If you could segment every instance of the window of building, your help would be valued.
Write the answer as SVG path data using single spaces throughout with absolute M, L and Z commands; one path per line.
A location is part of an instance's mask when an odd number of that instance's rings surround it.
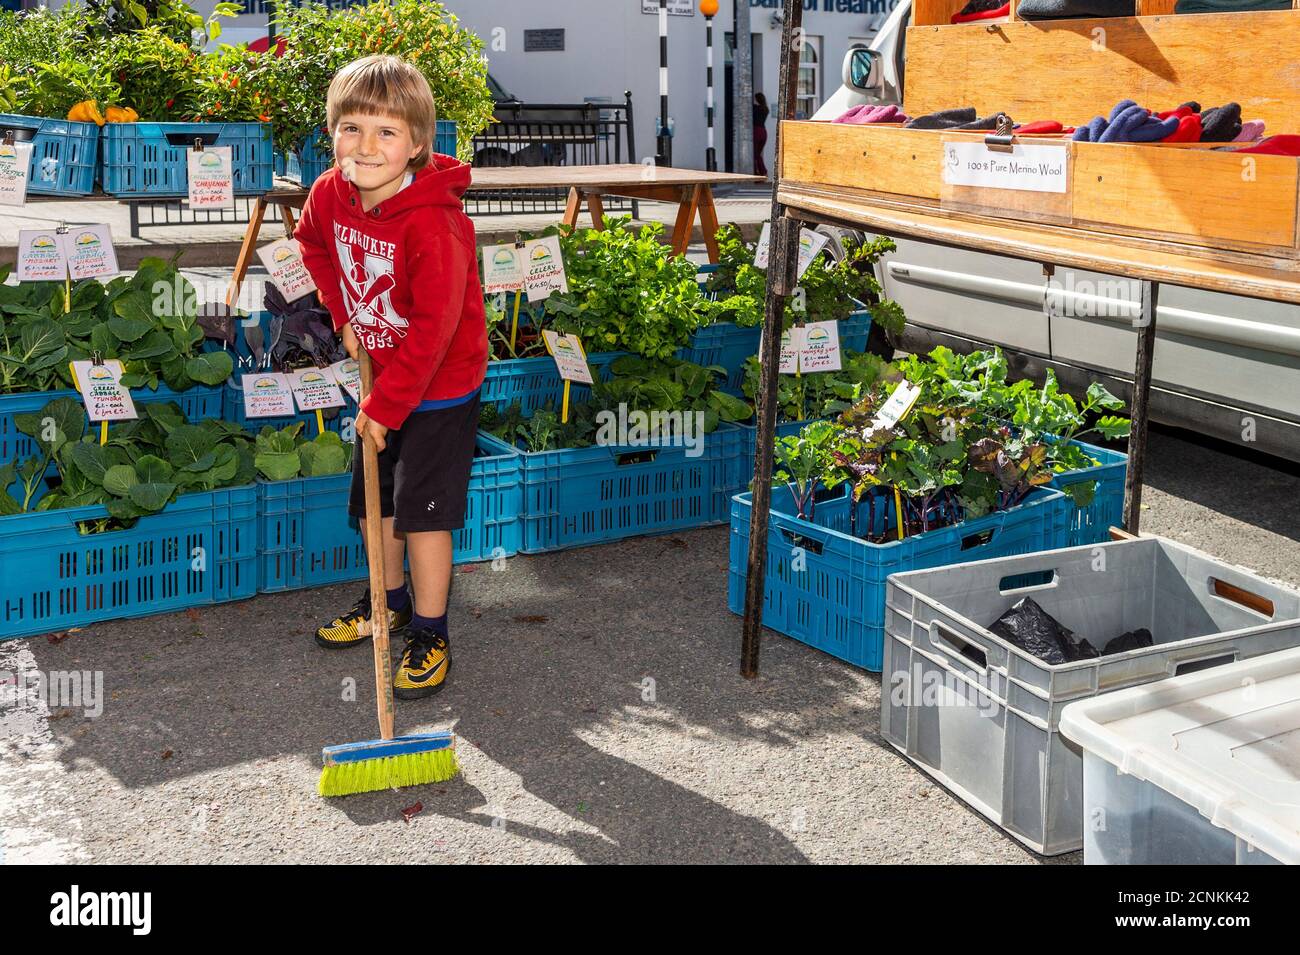
M 796 119 L 806 119 L 814 115 L 822 101 L 822 37 L 806 35 L 800 61 L 796 111 Z

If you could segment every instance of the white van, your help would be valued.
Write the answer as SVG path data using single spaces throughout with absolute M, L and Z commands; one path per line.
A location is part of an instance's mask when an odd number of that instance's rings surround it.
M 898 251 L 882 260 L 880 278 L 888 295 L 903 305 L 909 324 L 903 346 L 916 351 L 941 343 L 962 351 L 995 344 L 1007 349 L 1014 370 L 1022 376 L 1039 377 L 1050 366 L 1069 389 L 1085 389 L 1089 381 L 1100 378 L 1118 395 L 1127 397 L 1135 364 L 1136 334 L 1130 322 L 1138 310 L 1133 284 L 1095 273 L 1059 268 L 1050 276 L 1036 263 L 897 237 Z M 1153 419 L 1300 462 L 1300 306 L 1162 285 L 1160 291 L 1151 403 Z M 901 0 L 868 49 L 851 50 L 844 62 L 844 83 L 815 114 L 814 120 L 831 120 L 855 104 L 902 104 L 905 84 L 906 33 L 911 3 Z

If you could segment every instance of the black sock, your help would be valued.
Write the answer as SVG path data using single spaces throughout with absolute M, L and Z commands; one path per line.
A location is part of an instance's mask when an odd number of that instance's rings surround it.
M 401 611 L 406 609 L 410 602 L 409 592 L 405 583 L 397 588 L 387 590 L 387 595 L 386 600 L 388 609 L 392 611 Z
M 427 617 L 421 616 L 417 613 L 413 616 L 410 625 L 410 632 L 414 633 L 421 630 L 430 630 L 446 639 L 448 638 L 448 621 L 446 611 L 440 617 Z

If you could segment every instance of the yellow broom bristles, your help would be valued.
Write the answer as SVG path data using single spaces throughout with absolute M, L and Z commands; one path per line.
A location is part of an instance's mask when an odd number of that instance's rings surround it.
M 321 774 L 318 789 L 320 796 L 333 797 L 396 788 L 401 788 L 449 780 L 460 772 L 454 749 L 446 748 L 428 752 L 379 758 L 325 766 Z

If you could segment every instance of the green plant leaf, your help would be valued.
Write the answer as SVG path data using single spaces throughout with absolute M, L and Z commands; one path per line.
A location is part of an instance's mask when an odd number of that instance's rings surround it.
M 194 467 L 207 459 L 216 444 L 216 438 L 211 432 L 196 425 L 182 425 L 173 429 L 166 437 L 165 444 L 168 459 L 174 467 L 195 470 L 203 470 L 211 466 L 211 461 L 200 467 Z
M 187 359 L 185 363 L 185 373 L 194 380 L 207 385 L 218 385 L 226 381 L 233 370 L 233 361 L 229 353 L 221 351 L 203 353 Z
M 77 469 L 92 483 L 100 486 L 104 484 L 106 473 L 111 464 L 107 449 L 95 442 L 80 442 L 71 446 L 70 456 Z
M 113 314 L 108 320 L 108 328 L 120 342 L 134 342 L 142 338 L 155 327 L 154 319 L 149 309 L 147 296 L 132 294 L 115 299 L 112 306 Z
M 102 483 L 105 490 L 118 497 L 124 497 L 128 495 L 132 487 L 140 483 L 136 469 L 130 465 L 114 465 L 107 470 Z
M 129 500 L 143 512 L 158 512 L 167 505 L 177 488 L 176 484 L 151 482 L 135 484 L 129 488 Z
M 174 470 L 170 463 L 156 455 L 146 454 L 138 458 L 135 462 L 135 470 L 141 482 L 157 484 L 165 483 L 171 480 Z
M 283 452 L 264 451 L 256 453 L 255 464 L 258 471 L 269 480 L 274 481 L 288 480 L 298 476 L 301 464 L 299 456 L 295 451 Z

